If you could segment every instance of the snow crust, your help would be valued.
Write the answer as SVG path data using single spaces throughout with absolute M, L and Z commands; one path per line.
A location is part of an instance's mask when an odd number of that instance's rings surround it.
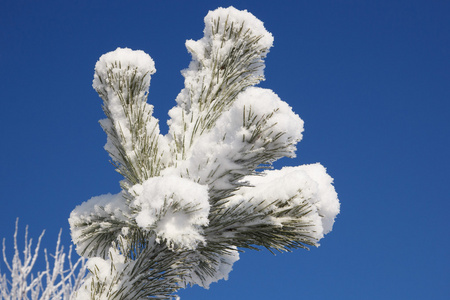
M 208 200 L 208 187 L 194 182 L 190 180 L 175 176 L 163 176 L 158 177 L 153 177 L 141 184 L 134 186 L 128 191 L 136 196 L 130 205 L 139 209 L 135 217 L 137 224 L 142 228 L 148 230 L 154 230 L 158 238 L 166 241 L 170 249 L 176 246 L 189 249 L 194 249 L 199 242 L 204 242 L 204 238 L 202 235 L 202 226 L 208 226 L 208 216 L 210 207 Z

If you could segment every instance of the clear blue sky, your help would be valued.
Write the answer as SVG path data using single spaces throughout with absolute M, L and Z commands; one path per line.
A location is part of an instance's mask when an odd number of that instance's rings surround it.
M 46 228 L 44 246 L 53 250 L 59 228 L 63 228 L 63 239 L 66 246 L 71 245 L 67 218 L 74 207 L 93 196 L 118 191 L 120 176 L 116 174 L 103 147 L 106 137 L 96 121 L 103 118 L 100 100 L 91 86 L 95 64 L 99 56 L 120 46 L 144 50 L 155 60 L 157 72 L 152 78 L 149 100 L 155 107 L 155 113 L 165 125 L 168 109 L 175 104 L 174 99 L 184 85 L 180 70 L 188 66 L 190 57 L 184 46 L 185 39 L 202 38 L 203 18 L 207 12 L 219 6 L 247 9 L 264 22 L 266 27 L 275 37 L 274 47 L 267 57 L 266 80 L 261 86 L 272 89 L 306 121 L 304 139 L 299 145 L 297 158 L 283 161 L 275 166 L 321 162 L 334 179 L 342 206 L 333 231 L 326 236 L 320 248 L 273 256 L 266 252 L 247 251 L 235 265 L 228 281 L 212 284 L 209 291 L 194 287 L 179 294 L 185 299 L 450 299 L 450 197 L 448 192 L 450 159 L 450 1 L 169 1 L 37 1 L 1 0 L 0 5 L 0 160 L 1 207 L 0 212 L 0 237 L 6 237 L 10 247 L 16 217 L 20 217 L 21 230 L 28 223 L 33 238 Z

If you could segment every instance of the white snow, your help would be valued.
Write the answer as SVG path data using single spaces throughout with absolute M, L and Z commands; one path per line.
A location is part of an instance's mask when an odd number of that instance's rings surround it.
M 120 142 L 124 147 L 126 155 L 133 159 L 136 154 L 135 149 L 138 145 L 134 141 L 135 138 L 131 132 L 131 126 L 130 122 L 135 122 L 132 106 L 127 103 L 132 103 L 133 107 L 140 106 L 144 108 L 146 112 L 145 119 L 148 119 L 147 134 L 152 132 L 155 136 L 159 135 L 158 121 L 151 116 L 153 112 L 153 106 L 146 102 L 148 92 L 150 84 L 151 75 L 156 72 L 154 61 L 149 55 L 140 50 L 134 50 L 127 48 L 119 48 L 101 56 L 96 64 L 93 85 L 94 89 L 100 93 L 104 101 L 104 106 L 111 116 L 113 121 L 107 119 L 99 121 L 101 125 L 106 132 L 110 132 L 113 127 L 119 128 L 118 133 Z M 114 161 L 123 164 L 121 157 L 115 146 L 119 141 L 115 141 L 109 134 L 105 148 L 110 154 Z M 137 86 L 138 88 L 133 90 L 133 94 L 129 93 L 129 86 Z
M 321 164 L 317 163 L 316 164 L 304 165 L 297 167 L 306 173 L 311 179 L 317 183 L 317 200 L 314 204 L 317 208 L 320 216 L 321 216 L 324 233 L 325 234 L 329 233 L 332 229 L 335 219 L 337 215 L 340 211 L 340 203 L 338 199 L 337 194 L 332 184 L 334 179 L 326 173 L 326 169 Z
M 144 81 L 146 89 L 148 89 L 151 75 L 156 72 L 154 61 L 148 54 L 141 50 L 134 50 L 127 48 L 119 48 L 114 51 L 109 52 L 101 56 L 95 66 L 95 73 L 93 82 L 93 86 L 96 90 L 105 86 L 105 83 L 100 80 L 100 78 L 108 78 L 108 72 L 115 74 L 125 73 L 126 74 L 133 74 L 133 71 L 137 69 L 139 77 L 146 76 Z
M 168 121 L 170 135 L 175 139 L 185 139 L 187 148 L 192 146 L 189 142 L 192 136 L 197 137 L 194 124 L 182 120 L 207 118 L 210 113 L 205 107 L 209 105 L 210 101 L 221 101 L 221 99 L 210 99 L 207 95 L 214 95 L 232 82 L 237 82 L 245 86 L 251 86 L 264 79 L 264 59 L 273 43 L 273 36 L 264 27 L 263 23 L 250 13 L 246 11 L 240 11 L 232 7 L 217 9 L 208 13 L 205 19 L 204 37 L 198 41 L 188 40 L 185 45 L 192 56 L 192 61 L 187 69 L 183 70 L 182 74 L 185 78 L 185 88 L 179 94 L 176 99 L 178 105 L 169 111 L 170 120 Z M 231 55 L 233 51 L 250 51 L 251 55 L 241 62 Z M 223 70 L 217 70 L 217 66 L 224 64 L 231 68 L 225 77 Z M 240 37 L 231 36 L 227 33 L 233 30 L 237 31 L 242 27 Z M 254 38 L 260 38 L 250 46 L 245 43 Z M 244 67 L 249 62 L 251 62 L 251 70 Z M 242 44 L 246 44 L 245 48 L 238 48 Z M 233 65 L 236 60 L 238 64 Z M 205 92 L 211 90 L 210 94 Z
M 289 207 L 301 205 L 306 200 L 311 206 L 311 212 L 302 220 L 308 220 L 313 223 L 314 230 L 313 235 L 318 241 L 326 234 L 331 231 L 335 218 L 340 210 L 340 206 L 337 194 L 332 184 L 333 180 L 326 172 L 326 170 L 320 163 L 315 164 L 305 165 L 294 167 L 285 167 L 280 170 L 268 170 L 257 176 L 247 176 L 244 180 L 248 181 L 250 186 L 240 188 L 230 200 L 227 205 L 235 205 L 239 202 L 242 202 L 250 208 L 261 201 L 263 201 L 268 204 L 278 200 L 284 201 Z M 266 209 L 277 209 L 270 205 Z M 278 224 L 276 219 L 273 219 L 274 224 Z
M 89 223 L 100 218 L 115 219 L 126 222 L 131 213 L 124 197 L 123 191 L 117 194 L 110 194 L 110 193 L 94 197 L 76 207 L 71 213 L 69 219 L 69 224 L 70 224 L 72 240 L 76 245 L 76 250 L 80 257 L 85 249 L 92 249 L 93 246 L 88 241 L 84 241 L 80 238 L 83 236 L 83 230 L 76 224 Z
M 131 205 L 139 210 L 135 218 L 138 225 L 142 228 L 148 230 L 154 230 L 158 238 L 166 240 L 169 247 L 177 246 L 194 250 L 199 242 L 204 242 L 204 238 L 202 235 L 202 226 L 208 226 L 209 205 L 208 198 L 208 187 L 194 182 L 191 180 L 175 176 L 160 176 L 150 178 L 141 185 L 135 185 L 128 191 L 136 197 L 132 202 Z
M 178 174 L 187 174 L 191 178 L 203 184 L 211 184 L 218 189 L 230 188 L 230 176 L 221 176 L 231 170 L 238 172 L 242 167 L 234 162 L 240 159 L 247 159 L 265 152 L 273 151 L 276 158 L 286 156 L 295 157 L 296 143 L 302 140 L 303 122 L 287 103 L 281 100 L 272 90 L 254 87 L 250 87 L 240 94 L 230 110 L 224 112 L 217 121 L 215 127 L 198 138 L 186 155 L 189 158 L 179 163 L 178 168 Z M 250 119 L 258 120 L 272 114 L 261 127 L 262 134 L 258 135 L 258 138 L 251 142 L 249 141 L 255 129 L 255 125 L 249 126 L 244 124 L 243 116 L 251 114 Z M 284 132 L 275 142 L 275 133 Z M 174 172 L 169 168 L 165 173 Z M 250 120 L 246 120 L 247 125 Z
M 272 47 L 273 41 L 273 37 L 271 33 L 266 30 L 262 21 L 257 18 L 252 14 L 246 10 L 239 10 L 233 7 L 223 8 L 221 7 L 209 12 L 204 19 L 205 25 L 204 33 L 206 37 L 213 36 L 212 27 L 215 20 L 220 20 L 223 25 L 226 21 L 229 24 L 233 23 L 235 27 L 244 23 L 243 32 L 250 30 L 256 36 L 262 36 L 259 42 L 262 46 L 268 48 Z M 222 35 L 224 28 L 223 26 L 219 28 L 223 31 L 219 31 L 218 35 Z
M 142 158 L 161 163 L 162 170 L 148 177 L 142 176 L 121 186 L 127 190 L 115 195 L 108 194 L 92 198 L 74 209 L 69 219 L 73 238 L 79 253 L 92 248 L 91 241 L 82 240 L 83 225 L 104 218 L 133 224 L 152 234 L 150 243 L 165 243 L 171 251 L 195 250 L 200 245 L 208 245 L 203 231 L 209 224 L 210 194 L 223 190 L 234 193 L 223 201 L 224 209 L 238 205 L 247 208 L 250 214 L 264 203 L 266 215 L 261 214 L 261 223 L 282 226 L 287 219 L 311 224 L 305 231 L 318 241 L 332 229 L 335 218 L 341 208 L 331 177 L 320 163 L 254 173 L 255 169 L 262 164 L 270 163 L 282 157 L 295 157 L 296 145 L 302 138 L 304 121 L 271 90 L 252 86 L 264 79 L 264 59 L 273 43 L 273 36 L 264 28 L 264 24 L 249 12 L 230 7 L 213 10 L 205 17 L 204 37 L 196 41 L 190 40 L 185 43 L 192 56 L 192 63 L 182 73 L 185 78 L 185 87 L 176 98 L 177 106 L 170 110 L 169 133 L 165 136 L 160 135 L 157 120 L 152 117 L 153 106 L 146 103 L 151 76 L 156 70 L 153 60 L 144 51 L 119 48 L 102 56 L 96 64 L 93 85 L 103 99 L 105 107 L 112 117 L 101 121 L 101 125 L 108 134 L 106 149 L 115 161 L 123 166 L 122 155 L 128 156 L 132 168 L 143 169 L 147 166 L 135 159 L 143 148 L 154 142 L 157 150 L 145 152 Z M 201 262 L 210 264 L 211 274 L 193 271 L 185 277 L 185 284 L 196 284 L 208 288 L 212 282 L 227 278 L 239 256 L 238 249 L 231 244 L 229 251 L 219 254 L 213 253 Z M 106 258 L 90 258 L 89 267 L 97 270 L 97 279 L 91 276 L 89 280 L 100 281 L 114 289 L 131 278 L 122 278 L 120 282 L 113 283 L 113 267 L 117 274 L 134 261 L 127 262 L 113 244 Z M 235 65 L 226 58 L 236 59 L 233 51 L 253 51 L 251 70 L 242 70 L 242 64 Z M 128 106 L 127 101 L 133 101 L 146 111 L 138 118 L 146 120 L 147 125 L 135 132 L 135 107 Z M 309 212 L 301 216 L 275 217 L 277 211 L 306 206 Z M 242 44 L 250 37 L 260 37 L 255 47 L 245 48 Z M 228 81 L 243 83 L 232 87 L 240 93 L 234 98 L 230 97 Z M 134 80 L 141 85 L 137 91 L 131 94 L 126 87 Z M 79 292 L 77 300 L 89 297 L 90 281 L 84 290 Z M 231 69 L 229 74 L 242 74 L 225 78 L 225 60 Z M 129 232 L 129 227 L 125 226 L 116 234 L 126 236 Z M 230 28 L 242 28 L 243 35 L 234 34 Z M 228 100 L 224 108 L 213 105 Z M 282 201 L 282 209 L 274 203 Z M 220 220 L 231 224 L 234 220 Z M 239 224 L 244 227 L 256 224 Z M 192 261 L 197 253 L 192 251 Z M 221 231 L 216 237 L 225 236 Z M 119 143 L 123 148 L 117 149 Z M 224 68 L 219 67 L 224 62 Z
M 273 113 L 268 122 L 264 127 L 263 130 L 270 127 L 270 131 L 264 133 L 265 137 L 261 136 L 256 143 L 256 148 L 262 147 L 262 143 L 272 142 L 273 135 L 268 135 L 272 132 L 276 133 L 283 132 L 284 134 L 275 141 L 279 144 L 284 145 L 293 143 L 293 147 L 288 147 L 287 151 L 291 154 L 291 157 L 295 156 L 295 144 L 299 142 L 302 138 L 303 126 L 304 122 L 300 118 L 285 101 L 282 101 L 272 90 L 255 87 L 248 88 L 239 95 L 235 103 L 223 119 L 219 121 L 217 127 L 242 125 L 242 116 L 251 114 L 258 117 L 266 116 Z M 235 139 L 242 138 L 242 134 L 250 134 L 254 127 L 251 127 L 247 130 L 241 127 L 240 131 Z M 237 128 L 230 128 L 232 132 L 237 132 Z M 248 119 L 245 123 L 249 123 Z

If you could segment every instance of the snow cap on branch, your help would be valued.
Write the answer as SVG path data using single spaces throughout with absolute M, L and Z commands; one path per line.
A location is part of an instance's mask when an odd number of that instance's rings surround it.
M 205 25 L 204 33 L 206 38 L 215 35 L 221 36 L 225 33 L 226 27 L 218 27 L 218 32 L 213 32 L 214 23 L 218 20 L 223 23 L 232 24 L 235 26 L 242 24 L 243 25 L 242 32 L 251 31 L 254 36 L 261 36 L 261 37 L 258 43 L 263 48 L 268 48 L 272 47 L 274 38 L 272 34 L 266 30 L 262 21 L 257 18 L 251 13 L 246 10 L 239 10 L 233 7 L 223 8 L 221 7 L 209 12 L 204 19 Z
M 259 164 L 268 164 L 283 156 L 295 157 L 296 144 L 302 139 L 303 121 L 286 102 L 282 101 L 272 90 L 255 87 L 249 87 L 238 95 L 236 100 L 228 111 L 224 112 L 218 119 L 215 127 L 197 139 L 187 154 L 189 159 L 180 163 L 178 169 L 182 172 L 187 169 L 191 178 L 203 184 L 210 183 L 210 188 L 219 189 L 230 189 L 234 187 L 234 173 L 250 174 Z M 250 161 L 243 165 L 242 161 Z M 172 170 L 166 170 L 167 174 Z
M 318 212 L 321 217 L 321 221 L 323 228 L 323 233 L 326 234 L 332 231 L 336 216 L 340 213 L 340 203 L 336 192 L 333 185 L 333 178 L 326 173 L 326 168 L 317 162 L 316 164 L 303 165 L 296 168 L 306 173 L 311 179 L 311 181 L 315 182 L 315 197 L 310 198 L 312 203 L 317 209 Z M 294 172 L 294 168 L 287 168 L 293 170 Z
M 144 90 L 148 89 L 150 82 L 150 76 L 156 72 L 154 60 L 150 56 L 143 51 L 139 50 L 134 50 L 127 48 L 119 48 L 114 51 L 109 52 L 101 56 L 95 66 L 95 73 L 93 83 L 94 90 L 97 90 L 103 87 L 105 83 L 102 82 L 102 78 L 108 78 L 108 73 L 110 70 L 114 74 L 122 73 L 122 75 L 130 74 L 136 69 L 139 77 L 145 76 L 144 82 L 145 86 Z
M 294 167 L 285 167 L 280 170 L 268 170 L 263 172 L 262 175 L 244 177 L 249 183 L 249 187 L 242 187 L 229 202 L 228 205 L 234 205 L 239 201 L 250 208 L 256 203 L 263 201 L 268 205 L 265 209 L 276 211 L 278 210 L 274 201 L 281 201 L 283 210 L 289 207 L 301 206 L 305 203 L 309 205 L 310 212 L 302 217 L 302 221 L 310 223 L 311 234 L 317 241 L 323 238 L 323 236 L 331 231 L 335 218 L 340 210 L 340 204 L 337 195 L 333 186 L 333 178 L 326 173 L 326 170 L 320 163 L 305 165 Z M 279 220 L 275 218 L 271 220 L 276 224 L 281 221 L 280 226 L 282 225 L 283 219 Z
M 91 238 L 86 238 L 86 231 L 80 224 L 86 224 L 95 223 L 99 220 L 113 220 L 117 222 L 127 222 L 131 213 L 124 197 L 124 193 L 122 192 L 117 194 L 109 194 L 111 193 L 93 197 L 79 205 L 71 212 L 69 219 L 72 239 L 76 246 L 76 250 L 79 255 L 89 257 L 85 254 L 94 253 L 100 256 L 100 250 L 108 249 L 110 245 L 108 244 L 104 245 L 104 247 L 99 247 L 99 244 L 93 244 Z
M 181 135 L 185 136 L 186 140 L 193 140 L 198 133 L 194 127 L 188 125 L 187 129 L 183 131 L 184 126 L 181 121 L 185 114 L 188 118 L 190 114 L 200 113 L 195 118 L 209 129 L 222 111 L 226 111 L 233 102 L 238 94 L 246 88 L 255 85 L 264 79 L 264 59 L 273 43 L 273 36 L 264 28 L 263 23 L 250 13 L 246 11 L 240 11 L 232 7 L 217 9 L 208 13 L 205 19 L 204 37 L 198 41 L 190 40 L 186 41 L 186 47 L 193 57 L 188 69 L 182 70 L 182 74 L 185 78 L 185 87 L 176 98 L 178 106 L 173 108 L 169 113 L 171 120 L 169 120 L 170 132 L 176 139 L 181 139 Z
M 169 248 L 178 247 L 190 249 L 195 249 L 199 242 L 204 242 L 204 238 L 201 233 L 201 226 L 208 225 L 209 204 L 208 201 L 208 190 L 206 185 L 201 185 L 190 180 L 175 176 L 166 176 L 162 177 L 153 177 L 147 180 L 142 184 L 135 185 L 128 191 L 135 196 L 131 204 L 138 212 L 135 217 L 138 226 L 145 230 L 154 230 L 157 236 L 157 240 L 161 239 L 166 241 Z
M 237 126 L 234 124 L 240 124 L 243 130 L 238 133 L 240 139 L 243 134 L 248 140 L 259 125 L 261 133 L 255 140 L 255 145 L 253 149 L 259 149 L 264 148 L 266 152 L 274 145 L 279 148 L 279 154 L 274 157 L 278 158 L 284 156 L 295 157 L 296 143 L 301 142 L 304 122 L 292 109 L 286 102 L 281 100 L 272 90 L 256 87 L 250 87 L 238 95 L 235 103 L 226 114 L 231 118 L 228 126 Z M 252 122 L 254 117 L 257 120 L 261 120 L 261 122 Z M 226 124 L 217 124 L 219 128 Z M 241 116 L 245 116 L 243 121 Z M 281 135 L 277 136 L 278 132 Z

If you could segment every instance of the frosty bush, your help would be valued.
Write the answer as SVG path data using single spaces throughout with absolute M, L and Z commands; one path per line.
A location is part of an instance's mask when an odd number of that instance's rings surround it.
M 44 256 L 46 263 L 46 269 L 35 274 L 31 273 L 37 260 L 41 242 L 44 232 L 41 234 L 33 251 L 32 248 L 32 239 L 28 239 L 28 227 L 25 232 L 25 242 L 22 259 L 20 253 L 17 241 L 18 225 L 16 221 L 16 228 L 14 236 L 14 255 L 11 262 L 8 261 L 6 254 L 6 242 L 3 238 L 3 260 L 9 272 L 10 277 L 0 271 L 0 299 L 9 300 L 66 300 L 73 299 L 74 292 L 82 285 L 86 272 L 85 258 L 79 258 L 74 264 L 71 256 L 72 250 L 71 246 L 67 255 L 60 243 L 61 232 L 58 237 L 55 252 L 51 255 L 52 259 L 48 259 L 47 250 L 44 248 Z M 67 259 L 67 268 L 65 265 Z
M 205 19 L 204 37 L 198 41 L 188 40 L 185 45 L 193 57 L 189 68 L 183 71 L 185 86 L 176 99 L 177 104 L 169 113 L 169 131 L 165 136 L 160 133 L 158 122 L 152 115 L 153 106 L 146 102 L 151 75 L 156 72 L 153 60 L 144 52 L 120 48 L 101 56 L 95 67 L 93 86 L 103 101 L 103 109 L 107 118 L 99 122 L 107 135 L 106 148 L 116 169 L 124 178 L 120 183 L 122 190 L 118 195 L 107 194 L 92 198 L 74 209 L 69 220 L 77 252 L 87 258 L 90 272 L 83 287 L 77 291 L 76 299 L 171 299 L 177 290 L 188 285 L 199 285 L 206 288 L 213 282 L 227 278 L 242 249 L 265 249 L 281 252 L 318 245 L 318 241 L 331 230 L 340 206 L 330 177 L 323 166 L 316 164 L 272 170 L 270 165 L 279 158 L 295 156 L 296 144 L 302 139 L 303 121 L 271 90 L 255 87 L 263 78 L 264 60 L 273 42 L 273 37 L 251 13 L 230 8 L 209 12 Z

